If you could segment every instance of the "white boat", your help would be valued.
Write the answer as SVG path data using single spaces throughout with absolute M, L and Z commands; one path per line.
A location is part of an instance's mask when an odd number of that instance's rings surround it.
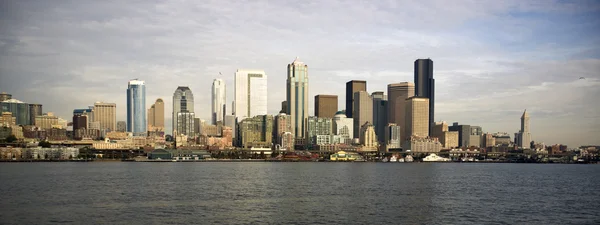
M 423 158 L 423 162 L 447 162 L 451 160 L 448 158 L 444 158 L 437 155 L 433 153 L 427 156 L 428 157 Z
M 405 162 L 405 159 L 403 158 L 399 158 L 397 162 Z
M 397 162 L 397 160 L 398 160 L 396 156 L 392 156 L 389 161 L 390 162 Z
M 407 155 L 404 159 L 405 162 L 413 162 L 414 160 L 414 159 L 411 155 Z
M 386 157 L 385 157 L 380 161 L 384 162 L 388 162 L 388 158 Z

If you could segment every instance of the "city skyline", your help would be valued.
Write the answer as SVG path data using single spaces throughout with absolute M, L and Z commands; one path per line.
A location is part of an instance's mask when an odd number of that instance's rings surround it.
M 133 18 L 145 19 L 143 14 L 131 12 L 129 6 L 116 11 L 108 4 L 96 3 L 97 16 L 106 20 L 90 18 L 78 13 L 75 18 L 81 21 L 72 26 L 64 26 L 64 15 L 56 11 L 42 11 L 30 18 L 20 20 L 18 25 L 6 24 L 7 38 L 0 40 L 1 74 L 0 90 L 12 94 L 14 98 L 25 102 L 43 104 L 45 112 L 53 112 L 61 118 L 69 119 L 73 110 L 97 101 L 117 103 L 117 121 L 125 120 L 126 108 L 123 83 L 137 76 L 147 82 L 147 106 L 156 98 L 165 98 L 165 114 L 170 115 L 172 105 L 169 101 L 173 88 L 184 84 L 195 92 L 197 116 L 208 121 L 210 114 L 210 81 L 221 71 L 225 74 L 224 81 L 231 87 L 236 68 L 262 68 L 269 77 L 268 115 L 276 115 L 285 96 L 285 66 L 296 54 L 312 66 L 308 100 L 319 94 L 337 94 L 340 111 L 345 101 L 345 82 L 355 79 L 366 80 L 369 93 L 386 90 L 387 84 L 412 81 L 414 59 L 431 57 L 436 63 L 434 74 L 436 85 L 435 120 L 480 125 L 485 132 L 517 132 L 520 126 L 519 117 L 525 108 L 532 115 L 531 126 L 532 140 L 548 144 L 563 143 L 570 145 L 597 144 L 600 124 L 596 102 L 600 84 L 596 71 L 600 71 L 597 43 L 593 29 L 598 23 L 583 16 L 571 17 L 572 13 L 593 12 L 598 4 L 568 4 L 522 5 L 510 2 L 496 4 L 465 5 L 442 12 L 446 21 L 430 21 L 427 28 L 414 19 L 402 20 L 415 5 L 407 5 L 396 15 L 387 13 L 384 6 L 366 7 L 363 3 L 332 13 L 332 18 L 343 18 L 347 11 L 362 15 L 378 15 L 374 20 L 360 21 L 352 19 L 346 22 L 337 21 L 339 27 L 350 27 L 348 31 L 339 30 L 327 22 L 319 24 L 306 16 L 303 27 L 317 27 L 332 33 L 321 39 L 312 39 L 311 32 L 298 37 L 287 36 L 285 29 L 265 18 L 253 18 L 254 23 L 243 29 L 250 39 L 225 38 L 233 49 L 254 44 L 249 50 L 224 51 L 220 42 L 208 48 L 207 42 L 228 36 L 226 29 L 235 27 L 237 22 L 228 14 L 223 18 L 224 28 L 208 26 L 200 28 L 217 32 L 217 37 L 202 37 L 192 47 L 186 33 L 179 32 L 159 37 L 158 49 L 172 49 L 173 54 L 165 58 L 156 58 L 155 50 L 143 49 L 155 35 L 151 29 L 162 29 L 160 24 L 153 28 L 138 26 L 132 32 L 122 28 L 139 25 Z M 200 22 L 209 20 L 180 5 L 164 3 L 168 7 Z M 15 3 L 16 12 L 0 14 L 2 18 L 12 18 L 22 10 L 41 11 L 41 6 Z M 252 29 L 267 23 L 276 39 L 262 40 Z M 539 14 L 553 18 L 539 23 L 520 14 Z M 61 41 L 64 34 L 49 31 L 83 34 L 71 38 L 69 43 Z M 320 12 L 329 8 L 342 8 L 324 3 L 312 10 Z M 176 19 L 167 23 L 180 24 L 184 30 L 193 30 L 190 25 Z M 276 12 L 284 5 L 261 5 L 267 10 Z M 143 32 L 151 32 L 137 44 L 129 44 Z M 213 12 L 221 6 L 214 2 L 210 7 L 195 9 Z M 303 16 L 303 9 L 283 10 L 297 16 Z M 75 11 L 89 3 L 83 2 L 68 6 Z M 87 45 L 88 39 L 99 40 L 97 45 Z M 313 103 L 309 102 L 309 115 L 314 115 Z M 158 8 L 157 18 L 168 18 Z M 475 32 L 468 26 L 480 26 L 480 33 Z M 478 14 L 463 10 L 477 7 Z M 48 89 L 34 87 L 30 84 L 46 85 Z M 116 40 L 108 39 L 109 35 L 124 37 Z M 52 8 L 68 7 L 56 2 Z M 200 54 L 198 50 L 206 47 L 209 52 Z M 233 9 L 245 7 L 237 4 L 230 4 Z M 94 34 L 100 30 L 107 31 L 107 35 Z M 406 21 L 386 24 L 382 21 Z M 459 36 L 459 31 L 466 31 L 466 36 Z M 226 95 L 233 99 L 231 88 Z M 288 41 L 300 44 L 290 47 Z M 101 47 L 106 55 L 97 53 Z M 498 30 L 484 29 L 488 25 Z M 140 51 L 134 55 L 122 53 Z M 582 24 L 568 29 L 571 24 Z M 549 31 L 548 26 L 559 29 Z M 471 19 L 481 23 L 466 22 Z M 331 42 L 338 37 L 341 42 Z M 167 131 L 172 124 L 165 124 Z M 522 25 L 532 30 L 523 30 Z M 251 16 L 243 13 L 242 18 Z

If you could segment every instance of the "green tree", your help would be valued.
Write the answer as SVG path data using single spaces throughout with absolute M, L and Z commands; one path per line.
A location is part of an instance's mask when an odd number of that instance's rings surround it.
M 6 138 L 6 142 L 8 143 L 12 143 L 16 141 L 17 141 L 17 139 L 15 135 L 10 135 Z

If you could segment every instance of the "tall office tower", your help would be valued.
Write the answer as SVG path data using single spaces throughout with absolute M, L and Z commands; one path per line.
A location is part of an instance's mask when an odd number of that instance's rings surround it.
M 147 130 L 146 113 L 146 109 L 145 105 L 146 101 L 145 94 L 145 82 L 137 79 L 128 81 L 127 98 L 127 131 L 133 133 L 134 136 L 142 136 L 146 135 Z
M 42 106 L 41 104 L 29 104 L 29 108 L 30 122 L 33 124 L 37 116 L 41 116 L 43 115 Z
M 393 123 L 389 123 L 385 128 L 385 132 L 384 133 L 385 135 L 384 139 L 386 153 L 389 149 L 397 149 L 401 148 L 401 143 L 402 145 L 401 138 L 401 131 L 400 126 L 397 125 Z
M 388 90 L 388 123 L 394 123 L 400 126 L 401 132 L 401 140 L 403 141 L 410 137 L 407 132 L 405 123 L 406 103 L 406 99 L 414 96 L 415 90 L 415 85 L 410 82 L 400 82 L 402 83 L 389 84 L 387 88 Z
M 185 111 L 181 111 L 177 113 L 176 121 L 177 121 L 174 131 L 173 131 L 175 136 L 183 135 L 187 135 L 189 137 L 193 137 L 196 135 L 195 130 L 195 113 L 193 112 Z
M 414 63 L 414 72 L 415 92 L 415 96 L 420 97 L 429 98 L 429 131 L 431 131 L 431 127 L 434 123 L 434 114 L 435 92 L 435 81 L 433 77 L 433 61 L 430 59 L 417 59 Z
M 73 131 L 75 131 L 79 129 L 88 129 L 88 116 L 85 114 L 74 114 L 72 120 L 73 126 Z
M 341 143 L 347 144 L 351 144 L 353 139 L 354 132 L 353 129 L 354 125 L 353 118 L 347 118 L 344 112 L 340 111 L 338 112 L 337 112 L 333 119 L 333 125 L 334 135 L 338 135 L 342 138 Z
M 306 144 L 310 146 L 317 144 L 316 141 L 318 135 L 333 135 L 333 122 L 331 118 L 320 118 L 313 116 L 311 116 L 307 118 L 307 125 L 305 137 L 307 138 Z
M 388 124 L 387 119 L 388 121 L 388 99 L 384 92 L 373 92 L 371 96 L 373 100 L 373 123 L 378 139 L 380 143 L 385 143 L 385 135 L 384 135 L 386 127 Z
M 377 136 L 375 132 L 375 127 L 369 122 L 367 122 L 361 126 L 360 131 L 360 143 L 362 146 L 362 151 L 377 151 L 378 149 L 378 145 Z
M 105 130 L 112 131 L 116 130 L 116 103 L 111 103 L 98 102 L 94 103 L 93 112 L 94 122 L 98 122 L 100 130 Z M 145 122 L 143 124 L 145 127 Z M 93 128 L 88 128 L 91 129 Z
M 148 131 L 164 131 L 164 101 L 160 98 L 158 98 L 155 102 L 148 110 L 147 118 L 148 122 Z
M 354 92 L 354 113 L 353 111 L 354 121 L 354 138 L 359 138 L 360 134 L 360 128 L 366 123 L 372 124 L 373 120 L 373 101 L 370 95 L 365 91 Z
M 287 110 L 292 122 L 291 126 L 292 128 L 292 132 L 296 138 L 302 138 L 305 134 L 305 123 L 308 116 L 308 75 L 307 66 L 297 58 L 292 63 L 287 65 L 287 81 L 286 98 L 288 110 Z
M 337 112 L 338 110 L 338 96 L 336 95 L 316 95 L 315 98 L 315 103 L 314 107 L 315 112 L 315 116 L 325 118 L 333 118 Z
M 12 95 L 10 94 L 5 93 L 7 92 L 1 92 L 0 95 L 0 102 L 12 99 Z
M 425 138 L 429 136 L 429 101 L 427 98 L 417 97 L 416 96 L 406 99 L 406 133 L 407 131 L 406 137 L 416 136 L 421 138 Z
M 366 91 L 366 81 L 360 80 L 352 80 L 346 83 L 346 100 L 345 98 L 346 104 L 346 114 L 347 118 L 353 118 L 354 108 L 354 93 L 361 91 Z
M 281 109 L 279 113 L 283 113 L 287 114 L 287 101 L 282 101 L 281 104 Z
M 218 121 L 223 121 L 226 114 L 226 86 L 225 82 L 221 79 L 214 79 L 212 86 L 212 96 L 211 94 L 212 105 L 211 109 L 212 125 L 216 125 Z
M 31 121 L 30 113 L 29 104 L 18 100 L 16 99 L 11 99 L 13 98 L 0 102 L 0 112 L 11 112 L 12 116 L 16 117 L 16 125 L 31 125 L 36 121 Z
M 126 132 L 126 122 L 124 121 L 119 121 L 118 120 L 117 125 L 116 131 L 121 132 Z
M 194 120 L 195 116 L 194 111 L 194 98 L 191 90 L 186 86 L 179 86 L 175 91 L 173 95 L 173 107 L 172 126 L 173 130 L 172 132 L 173 136 L 182 134 L 190 136 L 194 135 Z M 185 128 L 185 130 L 176 130 L 179 128 Z M 184 119 L 184 121 L 178 121 L 179 118 Z M 189 126 L 191 123 L 191 133 Z M 189 113 L 185 114 L 178 115 L 181 113 Z M 193 121 L 187 121 L 191 119 Z
M 260 115 L 250 118 L 246 118 L 239 122 L 239 134 L 237 135 L 239 140 L 240 146 L 244 148 L 259 147 L 266 148 L 264 147 L 271 148 L 272 142 L 273 116 L 269 115 Z
M 194 133 L 197 134 L 201 134 L 202 128 L 203 123 L 204 121 L 201 122 L 200 118 L 194 118 Z
M 530 128 L 530 121 L 529 123 L 530 118 L 529 115 L 526 110 L 525 110 L 521 118 L 521 129 L 519 133 L 518 134 L 518 146 L 524 149 L 528 149 L 530 148 L 531 136 L 529 126 Z
M 239 121 L 245 118 L 253 117 L 259 115 L 267 115 L 267 76 L 263 70 L 240 70 L 238 69 L 235 74 L 234 105 L 234 114 Z

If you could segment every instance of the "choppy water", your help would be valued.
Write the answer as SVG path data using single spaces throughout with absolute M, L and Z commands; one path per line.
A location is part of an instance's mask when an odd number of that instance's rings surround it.
M 600 165 L 484 164 L 432 163 L 225 163 L 4 163 L 0 164 L 0 224 L 44 224 L 61 223 L 84 224 L 357 224 L 595 224 L 600 224 Z

